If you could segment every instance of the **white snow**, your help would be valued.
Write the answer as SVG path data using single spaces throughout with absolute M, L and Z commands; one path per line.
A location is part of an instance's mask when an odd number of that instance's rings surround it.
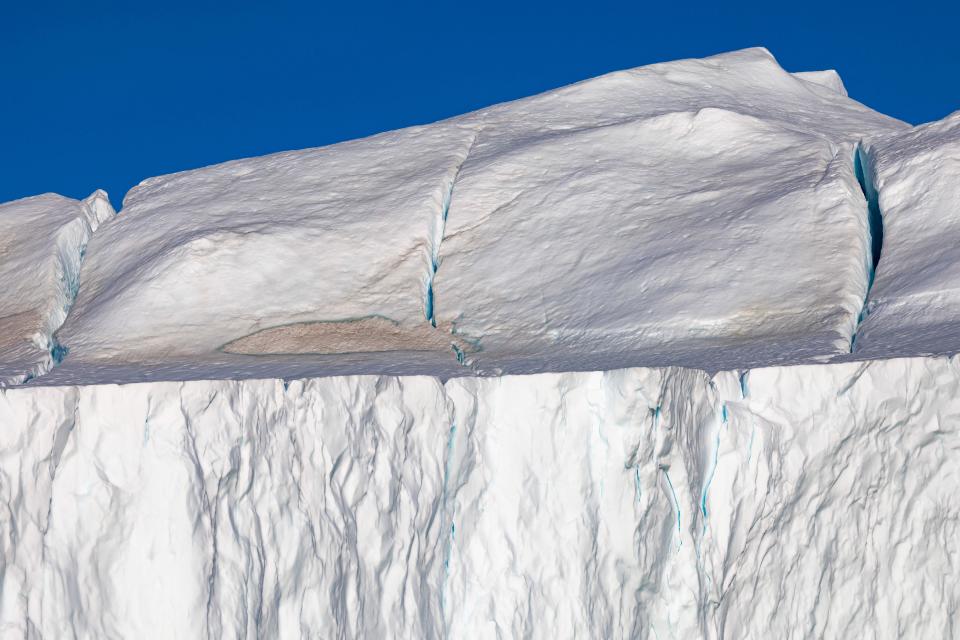
M 844 96 L 848 95 L 842 79 L 835 70 L 826 70 L 822 71 L 802 72 L 792 73 L 792 75 L 802 80 L 831 90 Z
M 671 364 L 714 369 L 797 361 L 847 352 L 867 287 L 864 199 L 853 172 L 854 145 L 860 136 L 899 129 L 903 126 L 831 91 L 816 90 L 782 70 L 765 50 L 750 50 L 703 60 L 675 62 L 614 74 L 491 110 L 456 183 L 435 287 L 437 313 L 475 346 L 480 368 L 509 371 L 595 369 L 627 364 Z
M 341 352 L 338 338 L 356 326 L 368 333 L 392 326 L 401 329 L 400 340 L 375 342 L 371 349 L 393 351 L 436 348 L 438 338 L 446 361 L 454 358 L 449 339 L 434 332 L 425 319 L 425 294 L 440 210 L 456 169 L 475 135 L 470 126 L 443 124 L 395 132 L 325 148 L 277 154 L 148 180 L 127 194 L 121 215 L 101 230 L 91 244 L 78 300 L 58 338 L 71 349 L 71 361 L 141 363 L 173 363 L 187 369 L 203 364 L 205 358 L 228 358 L 231 343 L 265 330 L 278 332 L 243 352 L 253 356 Z M 304 345 L 283 335 L 291 329 L 314 329 L 313 341 Z

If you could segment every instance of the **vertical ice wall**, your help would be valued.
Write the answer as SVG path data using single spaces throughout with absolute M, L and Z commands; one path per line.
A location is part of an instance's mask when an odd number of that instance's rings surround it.
M 439 381 L 431 378 L 329 378 L 286 383 L 279 381 L 157 383 L 140 385 L 9 389 L 0 393 L 0 572 L 0 632 L 35 637 L 510 637 L 737 638 L 954 637 L 960 593 L 960 495 L 960 361 L 946 359 L 912 359 L 705 374 L 676 368 Z
M 441 442 L 448 429 L 442 385 L 430 378 L 345 378 L 284 384 L 279 381 L 177 383 L 12 391 L 0 396 L 0 475 L 2 576 L 0 583 L 0 635 L 52 637 L 328 637 L 408 637 L 435 637 L 438 620 L 440 503 L 444 463 Z
M 712 388 L 705 373 L 688 370 L 629 369 L 620 371 L 540 376 L 453 380 L 446 385 L 455 409 L 456 436 L 448 485 L 453 488 L 448 578 L 444 581 L 445 623 L 451 637 L 643 638 L 655 631 L 660 637 L 694 637 L 700 627 L 698 569 L 701 540 L 700 489 L 706 482 L 715 419 Z

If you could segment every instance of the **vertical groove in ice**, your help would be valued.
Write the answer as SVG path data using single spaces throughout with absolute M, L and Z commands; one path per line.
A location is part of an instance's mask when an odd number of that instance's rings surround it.
M 445 229 L 454 190 L 461 171 L 470 155 L 479 135 L 479 130 L 472 138 L 462 159 L 455 169 L 451 179 L 444 193 L 438 220 L 434 230 L 434 236 L 431 240 L 430 270 L 427 278 L 425 295 L 424 308 L 425 317 L 433 327 L 437 326 L 435 314 L 435 305 L 433 283 L 440 264 L 440 248 L 445 235 Z M 458 360 L 461 356 L 458 352 Z
M 101 223 L 115 215 L 105 191 L 97 190 L 82 202 L 83 215 L 57 231 L 55 242 L 55 253 L 57 276 L 57 291 L 45 315 L 43 328 L 34 336 L 34 343 L 46 355 L 16 383 L 22 384 L 45 374 L 61 363 L 69 351 L 57 341 L 55 334 L 65 321 L 76 299 L 80 285 L 80 273 L 87 245 Z
M 883 244 L 883 216 L 880 208 L 878 191 L 874 182 L 874 175 L 862 142 L 857 145 L 854 155 L 854 169 L 856 177 L 867 204 L 867 229 L 869 238 L 870 260 L 868 267 L 868 277 L 867 288 L 862 308 L 857 321 L 857 326 L 851 339 L 850 352 L 855 352 L 856 338 L 861 324 L 869 314 L 870 294 L 875 278 L 877 269 L 880 261 Z

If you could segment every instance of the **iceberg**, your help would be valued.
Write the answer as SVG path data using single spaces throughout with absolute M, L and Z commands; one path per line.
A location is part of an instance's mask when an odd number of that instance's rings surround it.
M 626 70 L 447 120 L 321 148 L 279 153 L 148 179 L 130 191 L 116 214 L 101 191 L 80 202 L 49 193 L 0 206 L 0 635 L 22 637 L 652 638 L 954 637 L 960 586 L 960 334 L 957 115 L 915 128 L 856 103 L 834 71 L 787 73 L 764 48 Z

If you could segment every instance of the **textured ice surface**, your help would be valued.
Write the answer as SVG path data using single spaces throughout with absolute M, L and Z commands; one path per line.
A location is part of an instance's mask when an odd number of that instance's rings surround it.
M 848 352 L 868 285 L 865 202 L 852 166 L 859 138 L 900 130 L 906 126 L 846 98 L 835 72 L 789 75 L 761 48 L 697 60 L 680 61 L 620 72 L 443 122 L 325 148 L 249 159 L 148 180 L 127 195 L 122 213 L 92 240 L 79 299 L 58 337 L 71 356 L 45 383 L 357 373 L 457 374 L 601 369 L 639 364 L 687 365 L 713 369 L 814 360 Z
M 52 337 L 66 317 L 79 288 L 81 264 L 87 242 L 99 224 L 114 214 L 104 191 L 98 191 L 82 202 L 53 194 L 31 197 L 0 205 L 0 332 L 0 385 L 20 383 L 45 372 L 61 354 Z
M 447 413 L 441 383 L 429 378 L 333 378 L 284 384 L 278 381 L 163 383 L 121 386 L 55 387 L 0 391 L 0 494 L 2 502 L 0 550 L 0 635 L 25 637 L 225 638 L 230 637 L 436 637 L 440 616 L 441 517 Z
M 884 225 L 884 244 L 865 319 L 857 340 L 857 355 L 870 357 L 898 354 L 954 353 L 960 350 L 960 112 L 943 120 L 868 141 L 865 147 L 868 169 L 877 192 Z
M 121 216 L 102 228 L 91 244 L 80 296 L 58 338 L 71 349 L 70 359 L 94 369 L 101 363 L 135 362 L 142 371 L 152 362 L 189 369 L 208 363 L 206 374 L 217 372 L 216 362 L 226 362 L 219 375 L 234 374 L 268 356 L 341 353 L 338 337 L 355 324 L 378 319 L 400 330 L 400 338 L 390 342 L 373 340 L 372 349 L 389 352 L 436 348 L 436 332 L 425 319 L 425 298 L 444 197 L 475 133 L 467 126 L 442 124 L 390 133 L 320 149 L 283 153 L 147 180 L 126 196 Z M 282 331 L 312 323 L 317 337 L 306 349 L 290 349 L 289 340 L 260 341 L 241 356 L 223 352 L 224 346 L 265 330 Z M 440 350 L 445 360 L 456 365 L 449 338 Z
M 10 389 L 0 392 L 0 550 L 3 556 L 0 625 L 4 635 L 43 637 L 317 637 L 744 638 L 955 637 L 960 577 L 960 361 L 929 358 L 764 369 L 708 375 L 683 369 L 647 369 L 440 381 L 425 377 L 350 377 L 292 381 L 223 381 Z
M 490 109 L 455 185 L 435 287 L 437 315 L 478 346 L 474 360 L 482 369 L 507 371 L 593 369 L 630 363 L 684 365 L 715 369 L 827 357 L 848 351 L 867 285 L 864 200 L 853 173 L 853 149 L 859 137 L 895 130 L 904 126 L 845 97 L 829 72 L 812 76 L 829 89 L 786 73 L 764 49 L 753 49 L 701 60 L 681 61 L 615 73 L 539 96 Z
M 847 96 L 847 92 L 842 80 L 838 73 L 834 70 L 826 70 L 822 71 L 798 72 L 791 74 L 794 76 L 805 81 L 831 90 L 842 95 Z

